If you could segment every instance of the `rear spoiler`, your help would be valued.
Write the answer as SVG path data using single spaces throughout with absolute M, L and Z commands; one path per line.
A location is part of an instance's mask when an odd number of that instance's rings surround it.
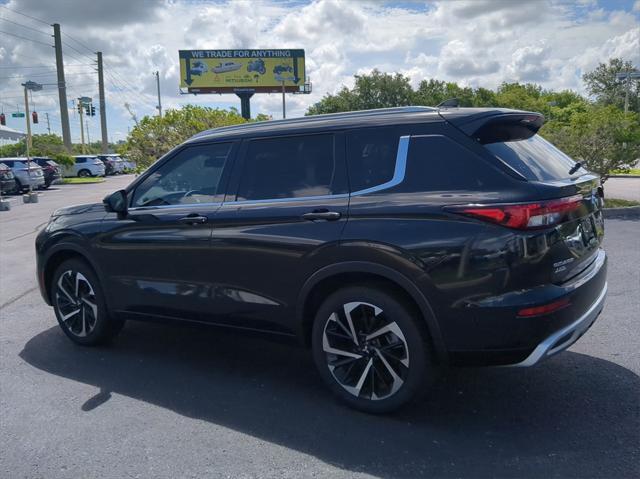
M 498 110 L 480 114 L 464 116 L 447 116 L 445 119 L 460 130 L 480 143 L 483 144 L 527 139 L 536 134 L 544 122 L 544 117 L 542 114 L 533 112 L 506 112 Z

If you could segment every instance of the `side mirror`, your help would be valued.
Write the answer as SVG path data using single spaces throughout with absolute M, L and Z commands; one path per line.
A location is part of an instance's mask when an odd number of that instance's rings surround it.
M 127 216 L 128 205 L 127 194 L 125 190 L 119 190 L 104 198 L 103 203 L 107 212 L 114 212 L 118 214 L 118 218 L 123 218 Z

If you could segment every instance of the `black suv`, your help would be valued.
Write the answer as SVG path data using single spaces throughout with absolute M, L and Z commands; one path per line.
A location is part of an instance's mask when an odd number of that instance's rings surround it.
M 87 346 L 108 340 L 121 329 L 126 319 L 177 319 L 290 336 L 311 347 L 321 377 L 337 395 L 352 406 L 370 412 L 387 412 L 420 395 L 441 364 L 530 366 L 572 345 L 590 326 L 602 310 L 606 291 L 606 256 L 600 245 L 603 237 L 602 194 L 598 178 L 536 134 L 544 119 L 538 113 L 493 109 L 407 107 L 267 122 L 215 129 L 198 134 L 160 159 L 126 189 L 109 195 L 103 203 L 58 209 L 36 240 L 39 284 L 45 301 L 52 306 L 63 331 L 74 341 Z

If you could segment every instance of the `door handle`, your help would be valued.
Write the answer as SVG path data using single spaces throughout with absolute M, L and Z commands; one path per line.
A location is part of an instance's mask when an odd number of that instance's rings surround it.
M 206 216 L 202 216 L 197 214 L 191 214 L 187 216 L 179 219 L 179 222 L 185 224 L 202 224 L 206 223 L 208 219 Z
M 302 218 L 306 220 L 320 220 L 333 221 L 337 220 L 341 218 L 341 213 L 339 212 L 324 210 L 315 210 L 311 212 L 306 213 L 302 215 Z

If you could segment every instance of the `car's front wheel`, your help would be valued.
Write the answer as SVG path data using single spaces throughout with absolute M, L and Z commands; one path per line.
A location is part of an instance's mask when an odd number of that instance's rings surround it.
M 84 261 L 77 259 L 70 259 L 62 263 L 57 269 L 54 274 L 50 293 L 55 313 L 60 326 L 67 336 L 76 343 L 83 345 L 93 345 L 105 343 L 112 338 L 122 329 L 124 322 L 120 320 L 114 320 L 109 318 L 100 284 L 92 269 Z
M 83 169 L 78 172 L 78 177 L 88 177 L 92 176 L 90 171 L 86 169 Z
M 424 325 L 413 309 L 397 297 L 381 290 L 367 287 L 349 287 L 341 290 L 329 296 L 318 310 L 313 327 L 312 337 L 314 360 L 323 380 L 339 398 L 351 406 L 369 413 L 384 413 L 394 410 L 419 397 L 436 374 L 430 358 L 428 336 Z

